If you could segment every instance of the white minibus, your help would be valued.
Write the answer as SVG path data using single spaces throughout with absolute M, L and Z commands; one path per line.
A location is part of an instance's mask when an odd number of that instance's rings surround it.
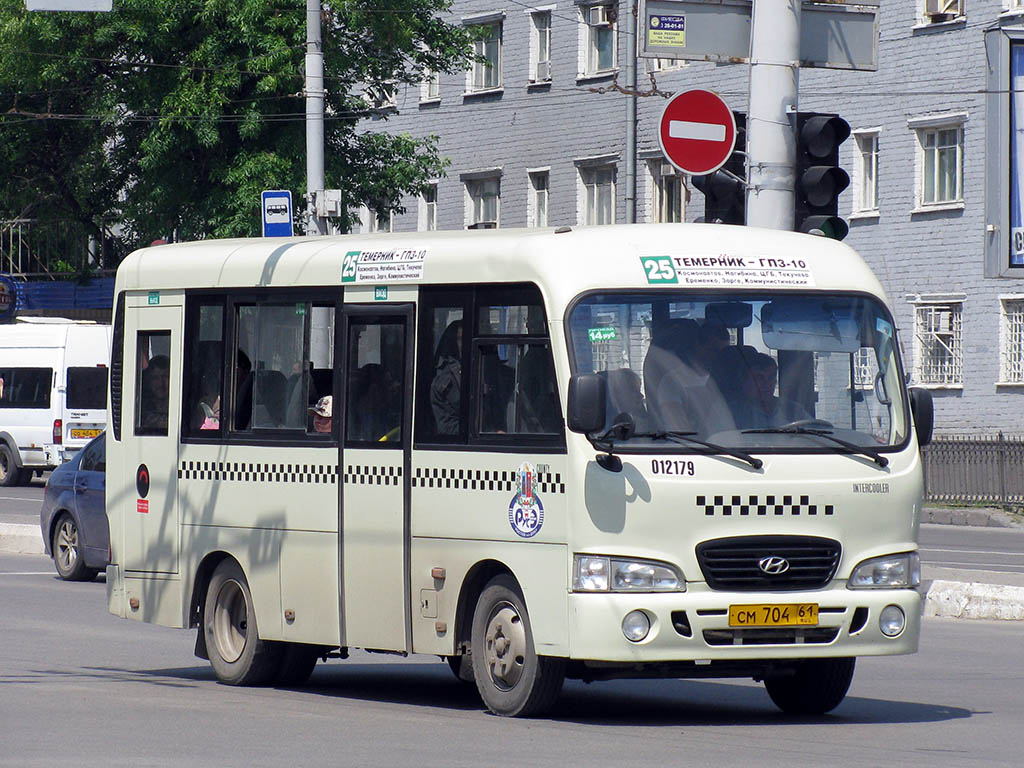
M 76 321 L 60 318 L 21 317 L 11 324 L 0 325 L 0 486 L 24 485 L 35 475 L 51 469 L 69 460 L 90 440 L 100 434 L 106 423 L 107 378 L 112 326 L 86 321 Z
M 719 225 L 670 224 L 196 242 L 140 250 L 124 261 L 117 275 L 107 463 L 111 561 L 106 573 L 109 610 L 120 617 L 197 630 L 196 651 L 228 685 L 301 685 L 320 659 L 347 658 L 350 649 L 444 657 L 461 680 L 474 681 L 487 709 L 505 716 L 539 714 L 553 705 L 565 679 L 745 677 L 763 681 L 773 701 L 786 713 L 822 713 L 843 701 L 858 656 L 908 654 L 918 649 L 921 607 L 918 537 L 922 490 L 920 446 L 931 438 L 931 399 L 906 388 L 898 331 L 879 282 L 853 249 L 824 237 Z

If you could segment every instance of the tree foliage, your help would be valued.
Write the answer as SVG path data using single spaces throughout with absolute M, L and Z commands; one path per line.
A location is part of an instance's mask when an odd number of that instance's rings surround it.
M 259 194 L 264 188 L 290 189 L 299 202 L 306 185 L 306 144 L 304 82 L 306 19 L 305 0 L 115 0 L 113 13 L 27 13 L 23 0 L 0 0 L 0 218 L 75 219 L 99 233 L 102 222 L 115 221 L 127 247 L 175 232 L 180 239 L 256 235 L 260 227 Z M 427 71 L 454 71 L 467 65 L 472 48 L 469 32 L 438 17 L 451 3 L 445 0 L 324 0 L 322 19 L 325 83 L 325 152 L 327 187 L 342 188 L 349 207 L 368 201 L 382 209 L 397 209 L 401 195 L 420 191 L 427 179 L 441 175 L 446 164 L 431 137 L 420 139 L 362 129 L 359 122 L 373 111 L 364 95 L 366 86 L 420 82 Z

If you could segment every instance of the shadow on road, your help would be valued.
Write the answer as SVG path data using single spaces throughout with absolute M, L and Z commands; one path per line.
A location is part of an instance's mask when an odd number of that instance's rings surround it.
M 614 726 L 643 726 L 794 725 L 819 723 L 825 725 L 898 724 L 937 722 L 968 718 L 980 713 L 952 705 L 888 700 L 850 696 L 832 713 L 817 717 L 792 717 L 777 710 L 761 686 L 748 683 L 682 680 L 622 680 L 588 684 L 567 680 L 561 696 L 547 719 L 582 724 Z M 312 696 L 468 711 L 484 711 L 474 685 L 457 681 L 444 662 L 434 663 L 395 661 L 373 664 L 332 661 L 318 666 L 306 686 L 289 690 Z M 100 675 L 174 685 L 173 680 L 214 683 L 214 675 L 208 666 L 186 668 L 127 671 L 108 669 L 90 670 Z

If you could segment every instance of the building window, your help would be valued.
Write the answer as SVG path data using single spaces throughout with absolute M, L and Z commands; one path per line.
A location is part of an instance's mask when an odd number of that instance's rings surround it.
M 474 53 L 478 60 L 473 62 L 469 91 L 482 91 L 500 88 L 502 84 L 501 62 L 502 36 L 502 22 L 478 25 L 484 36 L 474 42 Z
M 528 220 L 526 225 L 534 227 L 547 227 L 548 225 L 549 171 L 539 171 L 529 173 L 529 183 Z
M 878 187 L 879 135 L 878 131 L 857 131 L 855 135 L 857 146 L 857 156 L 855 168 L 854 203 L 854 213 L 878 213 Z
M 915 378 L 920 384 L 943 386 L 959 386 L 963 384 L 962 361 L 962 301 L 936 303 L 919 303 L 915 309 Z
M 583 189 L 583 225 L 596 225 L 613 224 L 615 219 L 615 166 L 601 166 L 593 168 L 581 168 L 580 172 Z
M 645 58 L 646 73 L 651 73 L 672 71 L 681 69 L 686 66 L 686 61 L 681 59 L 665 58 Z
M 397 84 L 393 82 L 385 82 L 368 86 L 365 91 L 365 98 L 372 108 L 376 110 L 393 110 L 397 108 Z
M 660 160 L 655 160 L 649 165 L 652 182 L 652 200 L 651 221 L 665 223 L 678 223 L 684 221 L 685 199 L 685 189 L 682 182 L 682 178 L 671 164 Z
M 1024 384 L 1024 297 L 1001 299 L 1001 360 L 1000 383 Z
M 500 214 L 500 178 L 494 177 L 466 180 L 467 208 L 467 229 L 476 229 L 497 228 Z
M 958 201 L 962 199 L 962 157 L 963 135 L 961 125 L 951 127 L 920 129 L 918 133 L 922 156 L 921 195 L 920 203 L 924 205 Z
M 352 229 L 352 234 L 366 234 L 392 231 L 392 211 L 380 211 L 376 206 L 366 205 L 362 205 L 359 209 L 359 219 Z
M 549 82 L 551 78 L 551 64 L 550 60 L 551 40 L 551 11 L 537 11 L 530 14 L 531 20 L 530 67 L 529 79 L 530 83 L 543 82 Z
M 433 231 L 437 229 L 437 195 L 438 189 L 437 184 L 430 184 L 421 193 L 419 202 L 418 223 L 418 231 Z
M 922 0 L 921 11 L 921 22 L 925 24 L 935 24 L 959 20 L 965 16 L 965 0 Z
M 429 70 L 424 71 L 424 78 L 421 84 L 420 102 L 431 102 L 440 100 L 440 72 Z
M 1005 0 L 1005 11 L 1017 11 L 1024 10 L 1024 0 Z
M 583 16 L 584 52 L 582 59 L 584 75 L 602 74 L 613 70 L 616 65 L 616 6 L 600 4 L 585 6 L 580 9 Z

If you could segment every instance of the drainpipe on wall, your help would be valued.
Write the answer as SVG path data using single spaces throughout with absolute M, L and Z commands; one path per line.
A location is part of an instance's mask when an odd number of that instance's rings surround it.
M 636 91 L 637 85 L 637 51 L 638 15 L 635 0 L 629 0 L 628 4 L 630 21 L 629 26 L 633 32 L 632 39 L 627 38 L 626 45 L 625 70 L 627 95 L 626 102 L 625 163 L 625 223 L 636 223 L 636 192 L 637 188 L 636 173 L 637 146 L 636 141 L 637 101 Z

